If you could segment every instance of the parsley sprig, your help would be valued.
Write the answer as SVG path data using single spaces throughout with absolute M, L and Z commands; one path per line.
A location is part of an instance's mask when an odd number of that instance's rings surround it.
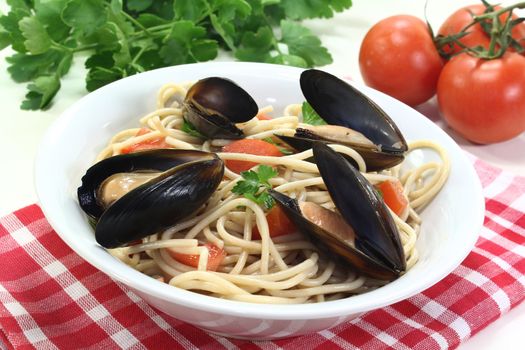
M 278 174 L 277 170 L 272 167 L 265 165 L 260 165 L 256 171 L 250 170 L 241 173 L 243 180 L 238 181 L 232 190 L 233 193 L 241 195 L 264 207 L 266 209 L 272 208 L 274 204 L 274 200 L 269 194 L 267 190 L 272 188 L 269 180 Z
M 199 132 L 195 127 L 194 125 L 184 119 L 183 120 L 183 124 L 181 128 L 182 131 L 185 132 L 191 136 L 197 137 L 202 139 L 206 139 L 206 137 Z
M 20 108 L 33 110 L 47 108 L 60 88 L 62 78 L 69 70 L 74 59 L 80 55 L 87 58 L 85 65 L 87 69 L 86 88 L 91 91 L 123 77 L 161 67 L 212 60 L 217 57 L 219 49 L 230 51 L 238 60 L 266 62 L 304 67 L 322 66 L 332 62 L 331 56 L 318 37 L 297 21 L 309 18 L 327 18 L 350 7 L 352 0 L 311 1 L 307 0 L 78 0 L 6 0 L 11 9 L 6 15 L 0 14 L 0 50 L 10 45 L 16 53 L 7 59 L 9 65 L 8 70 L 15 82 L 28 83 L 28 92 Z
M 302 105 L 302 109 L 303 123 L 309 124 L 312 125 L 327 125 L 326 121 L 322 119 L 309 103 L 305 101 Z

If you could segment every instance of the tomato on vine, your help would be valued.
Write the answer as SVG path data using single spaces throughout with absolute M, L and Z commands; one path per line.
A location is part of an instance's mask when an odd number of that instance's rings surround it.
M 443 65 L 443 61 L 435 47 L 432 36 L 426 24 L 419 18 L 407 15 L 399 15 L 390 17 L 380 21 L 371 28 L 362 42 L 359 54 L 359 65 L 362 76 L 366 84 L 395 98 L 409 105 L 414 106 L 425 102 L 435 94 L 437 81 Z
M 474 4 L 462 8 L 450 15 L 443 23 L 438 31 L 438 37 L 448 37 L 459 34 L 466 28 L 467 28 L 463 35 L 458 38 L 456 42 L 451 42 L 450 45 L 444 45 L 442 48 L 443 52 L 448 55 L 456 54 L 463 50 L 464 47 L 474 48 L 475 47 L 481 47 L 486 50 L 489 49 L 491 38 L 479 22 L 469 26 L 473 22 L 474 16 L 478 16 L 483 14 L 487 11 L 487 7 L 483 4 Z M 510 32 L 513 39 L 522 44 L 525 44 L 525 23 L 519 23 L 514 26 Z M 500 23 L 504 23 L 510 14 L 507 11 L 498 16 Z M 494 6 L 493 10 L 501 10 L 502 6 Z M 515 20 L 519 18 L 514 13 L 511 18 Z
M 487 60 L 464 53 L 452 58 L 445 66 L 439 78 L 437 90 L 438 102 L 442 115 L 449 125 L 464 137 L 474 142 L 484 144 L 498 142 L 510 139 L 525 131 L 525 57 L 513 52 L 507 52 L 499 59 Z
M 525 1 L 504 8 L 490 5 L 484 0 L 481 8 L 474 6 L 468 7 L 474 15 L 469 20 L 461 10 L 453 14 L 443 26 L 449 29 L 456 23 L 457 27 L 463 26 L 459 37 L 438 37 L 436 41 L 440 51 L 462 49 L 445 66 L 439 78 L 437 90 L 438 104 L 442 115 L 450 126 L 470 141 L 483 144 L 499 142 L 510 139 L 525 131 L 525 57 L 513 51 L 524 52 L 525 36 L 524 18 L 509 17 L 514 8 L 525 8 Z M 450 38 L 455 46 L 451 46 L 446 43 Z

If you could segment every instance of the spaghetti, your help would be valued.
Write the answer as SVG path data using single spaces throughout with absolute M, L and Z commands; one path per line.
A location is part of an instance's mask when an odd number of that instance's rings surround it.
M 162 232 L 152 235 L 129 247 L 110 249 L 111 254 L 133 268 L 166 283 L 177 287 L 227 299 L 259 303 L 311 303 L 337 299 L 376 288 L 384 283 L 361 275 L 356 271 L 340 266 L 318 251 L 316 246 L 297 232 L 271 238 L 268 222 L 263 209 L 257 203 L 231 192 L 241 176 L 226 168 L 224 179 L 203 208 L 191 217 Z M 334 210 L 334 205 L 315 164 L 305 161 L 312 156 L 312 150 L 276 157 L 221 152 L 222 147 L 231 140 L 203 140 L 182 130 L 184 122 L 181 102 L 192 83 L 164 85 L 158 93 L 156 110 L 140 119 L 141 128 L 126 129 L 114 136 L 98 156 L 97 161 L 116 155 L 137 144 L 185 149 L 197 149 L 216 153 L 224 160 L 239 160 L 268 165 L 278 169 L 278 175 L 268 180 L 274 189 L 300 201 L 309 201 Z M 431 140 L 421 140 L 409 143 L 409 152 L 419 149 L 432 149 L 440 158 L 440 162 L 430 162 L 411 170 L 401 165 L 379 172 L 367 173 L 365 162 L 357 152 L 347 146 L 334 144 L 330 147 L 353 158 L 364 175 L 373 185 L 388 180 L 401 181 L 409 205 L 399 216 L 391 212 L 399 232 L 407 263 L 407 270 L 418 261 L 416 242 L 421 226 L 421 220 L 418 214 L 440 190 L 448 176 L 450 166 L 446 150 Z M 268 120 L 256 118 L 239 125 L 248 139 L 267 139 L 275 134 L 293 136 L 297 127 L 302 127 L 300 104 L 287 106 L 283 116 Z M 211 245 L 226 253 L 216 271 L 207 268 L 213 251 Z M 182 255 L 195 256 L 198 262 L 195 268 L 173 258 Z M 272 106 L 259 110 L 259 115 L 273 113 Z M 253 239 L 255 226 L 261 239 Z

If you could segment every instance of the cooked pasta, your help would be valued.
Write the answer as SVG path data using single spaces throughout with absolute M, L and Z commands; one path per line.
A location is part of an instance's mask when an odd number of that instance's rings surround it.
M 269 225 L 263 208 L 255 202 L 231 192 L 241 176 L 226 168 L 224 177 L 217 190 L 199 211 L 165 231 L 156 233 L 129 247 L 110 249 L 111 254 L 133 268 L 170 285 L 222 298 L 255 303 L 306 303 L 328 301 L 371 290 L 385 283 L 362 275 L 358 271 L 330 259 L 298 231 L 277 237 L 270 237 Z M 222 147 L 232 141 L 217 139 L 204 141 L 181 130 L 184 123 L 181 102 L 192 83 L 164 85 L 157 94 L 157 109 L 140 119 L 140 127 L 124 130 L 115 135 L 97 157 L 97 161 L 116 155 L 139 144 L 146 144 L 183 149 L 194 149 L 215 152 L 225 161 L 234 160 L 250 161 L 271 166 L 278 170 L 278 175 L 268 180 L 274 189 L 300 201 L 308 200 L 329 209 L 336 209 L 315 164 L 306 160 L 312 156 L 312 150 L 277 157 L 221 152 Z M 430 140 L 420 140 L 409 143 L 409 153 L 421 148 L 435 152 L 440 161 L 426 163 L 417 168 L 408 169 L 402 164 L 380 172 L 367 172 L 364 159 L 352 148 L 339 144 L 331 144 L 330 147 L 353 158 L 364 175 L 373 185 L 388 180 L 400 180 L 410 204 L 399 216 L 390 211 L 398 230 L 409 270 L 418 260 L 416 242 L 422 224 L 418 214 L 441 189 L 449 173 L 449 160 L 443 147 Z M 284 109 L 284 115 L 268 120 L 254 118 L 238 126 L 250 140 L 272 138 L 275 134 L 293 136 L 297 127 L 303 127 L 300 105 L 293 104 Z M 208 265 L 212 245 L 226 253 L 215 272 Z M 188 266 L 175 257 L 182 255 L 195 256 L 198 261 L 197 267 Z M 260 109 L 259 114 L 273 114 L 272 106 Z M 255 226 L 261 239 L 253 239 Z

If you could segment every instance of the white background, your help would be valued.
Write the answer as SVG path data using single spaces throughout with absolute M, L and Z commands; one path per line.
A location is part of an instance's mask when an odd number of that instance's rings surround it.
M 25 86 L 11 81 L 6 71 L 7 65 L 4 58 L 13 52 L 9 49 L 5 49 L 0 54 L 0 155 L 1 162 L 0 181 L 0 215 L 6 214 L 14 210 L 37 201 L 33 186 L 33 160 L 39 142 L 48 126 L 69 106 L 85 94 L 83 59 L 78 59 L 69 73 L 62 82 L 62 87 L 56 97 L 53 105 L 49 110 L 42 112 L 27 112 L 19 110 L 19 105 L 25 94 Z M 423 18 L 425 1 L 407 0 L 354 0 L 354 7 L 330 20 L 307 21 L 306 25 L 319 35 L 324 44 L 333 55 L 334 63 L 322 68 L 333 73 L 361 81 L 357 60 L 360 42 L 369 28 L 380 19 L 397 14 L 410 14 Z M 525 175 L 525 133 L 510 141 L 486 146 L 474 145 L 460 138 L 447 128 L 440 119 L 434 99 L 417 109 L 433 120 L 453 136 L 462 148 L 493 164 L 518 174 Z M 525 349 L 525 303 L 524 303 L 460 346 L 461 350 L 506 349 Z M 428 5 L 427 17 L 436 31 L 445 18 L 457 8 L 474 3 L 474 0 L 449 0 L 445 1 L 431 0 Z M 5 14 L 8 8 L 4 0 L 0 0 L 0 8 Z M 221 55 L 220 60 L 230 60 L 229 55 Z M 96 137 L 96 135 L 86 135 L 83 137 Z

